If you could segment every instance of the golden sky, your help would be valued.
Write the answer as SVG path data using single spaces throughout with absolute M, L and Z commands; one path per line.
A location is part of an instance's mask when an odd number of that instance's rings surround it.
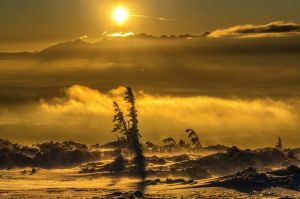
M 144 139 L 158 142 L 165 137 L 173 136 L 177 139 L 184 135 L 184 129 L 193 128 L 198 132 L 204 144 L 225 144 L 245 147 L 272 146 L 278 136 L 282 136 L 287 146 L 296 146 L 300 141 L 299 135 L 300 127 L 300 67 L 300 19 L 299 12 L 300 2 L 296 0 L 253 0 L 249 1 L 235 0 L 142 0 L 136 1 L 96 0 L 1 0 L 0 5 L 0 82 L 0 138 L 26 143 L 54 140 L 74 140 L 85 143 L 105 142 L 116 138 L 111 132 L 112 126 L 112 101 L 120 99 L 122 87 L 129 86 L 136 92 L 141 131 Z M 18 53 L 6 53 L 4 52 L 29 51 Z
M 105 31 L 114 32 L 129 32 L 154 34 L 158 35 L 165 34 L 201 34 L 207 31 L 212 31 L 216 29 L 245 24 L 265 24 L 274 21 L 282 20 L 300 23 L 300 17 L 298 11 L 300 6 L 300 2 L 296 0 L 266 0 L 262 1 L 258 0 L 245 1 L 235 0 L 216 0 L 212 1 L 208 0 L 138 0 L 57 0 L 0 0 L 0 22 L 1 26 L 0 37 L 0 51 L 8 51 L 39 50 L 53 44 L 63 41 L 73 40 L 83 35 L 87 35 L 92 39 L 98 39 Z M 120 27 L 116 25 L 112 18 L 113 10 L 120 5 L 126 7 L 131 15 L 124 26 Z

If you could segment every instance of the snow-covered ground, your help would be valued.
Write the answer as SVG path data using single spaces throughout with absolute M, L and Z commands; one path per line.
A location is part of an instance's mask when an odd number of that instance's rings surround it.
M 30 167 L 25 173 L 23 169 L 1 170 L 0 173 L 0 198 L 91 198 L 95 197 L 102 198 L 118 198 L 120 195 L 127 196 L 136 191 L 139 180 L 126 177 L 114 180 L 108 177 L 101 177 L 90 174 L 79 174 L 79 168 L 69 169 L 55 169 L 49 170 L 41 169 L 32 175 Z M 300 198 L 300 192 L 282 188 L 270 188 L 257 192 L 242 192 L 232 189 L 216 187 L 200 187 L 207 182 L 215 179 L 208 179 L 204 180 L 199 180 L 192 184 L 184 184 L 180 183 L 174 184 L 166 184 L 150 185 L 145 188 L 144 197 L 147 198 L 278 198 L 287 197 Z

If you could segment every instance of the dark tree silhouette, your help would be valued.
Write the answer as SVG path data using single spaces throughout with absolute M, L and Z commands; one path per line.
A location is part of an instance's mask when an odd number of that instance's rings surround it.
M 117 102 L 113 102 L 114 112 L 115 110 L 115 115 L 113 117 L 114 129 L 111 131 L 117 133 L 121 133 L 125 135 L 127 138 L 128 134 L 128 129 L 126 124 L 126 120 L 125 119 L 124 114 L 120 108 Z
M 112 163 L 111 168 L 111 172 L 118 174 L 122 172 L 123 170 L 124 172 L 125 166 L 125 160 L 122 155 L 123 154 L 119 154 L 114 160 Z
M 170 137 L 163 139 L 162 141 L 164 144 L 165 149 L 169 151 L 175 148 L 176 144 L 176 142 L 174 138 Z
M 139 132 L 138 123 L 138 117 L 135 103 L 136 99 L 135 98 L 132 90 L 130 87 L 126 87 L 124 99 L 127 104 L 129 104 L 128 113 L 127 117 L 130 121 L 126 122 L 124 114 L 117 103 L 113 101 L 113 105 L 115 113 L 113 118 L 114 128 L 111 132 L 121 133 L 126 136 L 126 140 L 127 148 L 130 153 L 134 153 L 135 157 L 133 159 L 134 165 L 138 174 L 142 181 L 139 186 L 139 190 L 143 191 L 144 187 L 144 182 L 146 178 L 145 159 L 140 141 L 141 136 Z M 120 163 L 123 158 L 121 155 L 114 161 Z M 122 141 L 125 139 L 121 137 Z M 118 137 L 118 143 L 120 140 Z M 120 168 L 122 169 L 122 163 Z
M 145 148 L 148 150 L 151 150 L 153 153 L 153 151 L 157 151 L 158 150 L 158 146 L 155 144 L 149 141 L 148 140 L 145 144 Z
M 121 138 L 118 137 L 118 142 L 116 143 L 118 143 L 118 147 L 122 149 L 129 147 L 128 146 L 127 139 L 123 137 L 119 137 Z
M 129 131 L 128 141 L 130 146 L 129 149 L 130 150 L 135 153 L 135 157 L 134 159 L 136 168 L 139 173 L 139 175 L 143 181 L 145 180 L 146 176 L 145 162 L 145 158 L 143 154 L 142 147 L 139 140 L 141 136 L 139 132 L 138 123 L 138 119 L 136 107 L 135 102 L 136 100 L 133 93 L 132 89 L 130 87 L 126 87 L 125 95 L 124 100 L 130 105 L 128 109 L 128 113 L 127 117 L 129 118 L 128 133 Z
M 188 133 L 188 137 L 191 141 L 192 146 L 193 144 L 194 149 L 198 149 L 197 150 L 201 148 L 202 147 L 199 136 L 197 134 L 194 130 L 190 129 L 187 129 L 186 132 Z
M 186 150 L 190 149 L 190 144 L 186 142 L 182 139 L 180 139 L 178 143 L 178 145 L 181 149 L 185 149 Z
M 186 146 L 186 142 L 184 140 L 180 139 L 178 143 L 178 144 L 181 148 L 185 148 Z
M 276 148 L 280 150 L 284 147 L 282 147 L 282 142 L 281 137 L 278 137 L 276 145 Z
M 289 148 L 287 152 L 287 157 L 293 159 L 297 159 L 293 150 Z
M 148 140 L 145 144 L 147 148 L 153 148 L 157 146 L 153 143 L 149 141 Z
M 165 144 L 167 144 L 170 145 L 168 144 L 176 145 L 176 142 L 174 138 L 170 137 L 164 139 L 161 141 Z
M 128 131 L 129 135 L 128 138 L 128 142 L 132 145 L 130 146 L 134 148 L 138 145 L 140 145 L 139 140 L 139 139 L 141 136 L 139 133 L 138 124 L 137 111 L 135 105 L 135 98 L 131 88 L 129 87 L 127 87 L 125 92 L 125 96 L 124 99 L 130 106 L 128 109 L 128 113 L 127 117 L 129 118 L 128 127 Z
M 123 137 L 119 138 L 119 136 L 117 136 L 118 138 L 118 145 L 120 148 L 127 147 L 128 143 L 129 135 L 128 128 L 126 124 L 126 122 L 123 111 L 122 111 L 117 102 L 114 101 L 113 104 L 115 114 L 113 117 L 114 128 L 113 128 L 112 132 L 120 134 L 123 134 L 121 135 L 126 137 L 125 138 Z

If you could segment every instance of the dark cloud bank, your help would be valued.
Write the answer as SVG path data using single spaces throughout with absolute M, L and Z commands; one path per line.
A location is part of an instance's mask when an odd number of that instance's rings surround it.
M 225 29 L 219 29 L 209 34 L 210 37 L 279 37 L 288 36 L 299 35 L 300 31 L 300 25 L 295 23 L 289 22 L 280 21 L 276 21 L 265 25 L 257 25 L 247 24 L 249 25 L 236 26 Z

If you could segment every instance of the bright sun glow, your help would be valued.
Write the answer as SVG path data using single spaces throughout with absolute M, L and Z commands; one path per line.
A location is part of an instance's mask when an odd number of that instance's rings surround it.
M 120 7 L 116 9 L 115 8 L 114 14 L 114 18 L 117 22 L 119 24 L 123 24 L 126 20 L 128 18 L 128 14 L 125 8 Z

